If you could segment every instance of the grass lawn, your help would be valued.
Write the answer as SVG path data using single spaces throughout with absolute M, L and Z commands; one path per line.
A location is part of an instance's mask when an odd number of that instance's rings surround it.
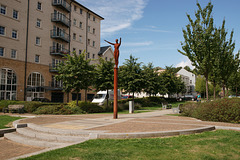
M 193 135 L 175 137 L 165 138 L 136 139 L 116 140 L 111 140 L 107 139 L 103 140 L 90 140 L 86 142 L 76 145 L 48 152 L 28 158 L 23 159 L 25 160 L 36 160 L 34 159 L 43 160 L 66 160 L 64 159 L 73 160 L 131 160 L 155 160 L 159 159 L 164 160 L 228 160 L 240 160 L 240 132 L 236 131 L 218 130 L 213 132 L 207 132 L 199 134 Z
M 4 126 L 8 124 L 9 124 L 9 123 L 19 119 L 23 119 L 20 117 L 13 117 L 6 115 L 0 115 L 0 129 L 9 128 L 9 127 Z

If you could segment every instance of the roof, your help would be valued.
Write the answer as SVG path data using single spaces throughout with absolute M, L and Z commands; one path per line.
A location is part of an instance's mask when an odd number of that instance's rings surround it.
M 85 9 L 89 12 L 93 13 L 94 14 L 100 18 L 102 20 L 104 20 L 104 18 L 94 12 L 81 4 L 75 0 L 70 0 L 73 2 Z
M 101 54 L 102 56 L 104 52 L 105 52 L 110 48 L 112 47 L 110 46 L 102 46 L 104 47 L 100 47 L 100 51 L 98 53 L 99 57 Z

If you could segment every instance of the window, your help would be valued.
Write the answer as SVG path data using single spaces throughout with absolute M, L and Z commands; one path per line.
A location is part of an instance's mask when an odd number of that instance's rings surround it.
M 5 27 L 1 26 L 0 27 L 0 35 L 5 35 Z
M 87 58 L 90 58 L 90 53 L 88 53 L 87 56 Z
M 82 52 L 82 50 L 79 50 L 79 56 Z
M 76 50 L 76 48 L 73 48 L 73 52 L 77 51 Z
M 74 11 L 78 10 L 77 9 L 77 8 L 74 4 Z
M 91 15 L 90 17 L 90 13 L 88 13 L 88 19 L 90 19 Z
M 43 89 L 44 84 L 44 80 L 43 76 L 39 73 L 38 72 L 34 72 L 32 73 L 28 76 L 27 83 L 27 99 L 31 99 L 30 100 L 34 98 L 44 97 L 44 87 Z
M 41 44 L 40 40 L 41 42 L 40 37 L 36 37 L 36 45 L 40 45 Z
M 2 47 L 0 47 L 0 56 L 4 56 L 4 48 Z
M 93 28 L 93 34 L 95 34 L 95 28 Z
M 16 75 L 13 70 L 12 70 L 8 68 L 4 68 L 0 70 L 0 100 L 16 100 L 17 81 Z
M 93 53 L 92 58 L 95 59 L 95 54 L 94 55 Z
M 17 51 L 13 49 L 11 51 L 11 58 L 16 59 Z
M 82 28 L 82 22 L 80 22 L 79 25 L 80 28 Z
M 95 16 L 93 16 L 93 21 L 95 21 Z
M 93 47 L 95 47 L 95 41 L 93 41 Z
M 107 57 L 105 57 L 106 62 L 107 61 Z
M 82 42 L 82 37 L 83 36 L 79 35 L 79 41 Z
M 76 19 L 73 20 L 73 25 L 76 26 Z
M 41 26 L 41 20 L 39 19 L 37 19 L 36 26 L 40 28 Z
M 90 26 L 88 26 L 88 32 L 90 32 Z
M 190 84 L 192 84 L 192 80 L 190 80 Z
M 81 15 L 83 10 L 81 9 L 80 9 L 80 13 Z
M 35 55 L 35 62 L 38 63 L 40 62 L 40 56 L 39 55 Z
M 17 31 L 16 30 L 12 30 L 12 38 L 17 39 Z
M 0 13 L 5 15 L 6 13 L 6 6 L 2 5 L 1 4 Z
M 88 45 L 90 45 L 90 39 L 88 39 Z
M 37 3 L 37 8 L 38 10 L 42 10 L 42 3 L 40 2 Z
M 18 11 L 14 10 L 13 11 L 13 17 L 14 19 L 18 19 Z
M 76 40 L 76 33 L 73 33 L 73 39 Z

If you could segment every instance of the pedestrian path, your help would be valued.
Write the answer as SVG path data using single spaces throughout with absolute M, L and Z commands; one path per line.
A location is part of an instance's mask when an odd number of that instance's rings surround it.
M 197 133 L 214 130 L 216 125 L 219 128 L 240 130 L 240 124 L 219 123 L 213 122 L 205 122 L 192 118 L 187 117 L 169 116 L 167 115 L 173 113 L 172 110 L 156 110 L 156 111 L 133 114 L 119 114 L 117 119 L 113 119 L 113 115 L 109 114 L 100 114 L 78 115 L 62 116 L 64 115 L 50 115 L 32 116 L 23 120 L 18 120 L 13 123 L 16 127 L 16 132 L 5 134 L 5 139 L 0 141 L 9 143 L 14 142 L 18 145 L 22 145 L 22 148 L 29 146 L 38 149 L 39 151 L 20 156 L 24 157 L 36 154 L 50 150 L 67 146 L 83 142 L 90 139 L 107 138 L 119 139 L 128 138 L 164 137 Z M 0 152 L 0 160 L 1 158 L 1 150 Z

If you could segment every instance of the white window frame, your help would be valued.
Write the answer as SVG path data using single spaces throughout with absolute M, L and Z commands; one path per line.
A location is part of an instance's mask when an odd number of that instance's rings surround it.
M 40 63 L 40 55 L 35 55 L 35 61 L 34 59 L 35 63 Z
M 41 38 L 37 36 L 35 42 L 36 45 L 40 46 L 41 44 Z
M 38 1 L 37 4 L 37 10 L 43 11 L 42 10 L 42 3 Z M 40 7 L 40 8 L 39 9 L 39 7 Z
M 6 15 L 7 9 L 8 8 L 4 5 L 1 5 L 0 10 L 0 14 Z M 4 10 L 4 14 L 3 12 Z
M 5 36 L 6 35 L 5 28 L 6 27 L 0 26 L 1 27 L 3 28 L 3 34 L 0 34 L 0 35 L 4 35 Z
M 18 17 L 19 13 L 17 10 L 13 9 L 13 18 L 17 20 L 18 20 L 18 19 L 19 15 Z
M 5 48 L 4 47 L 0 47 L 0 50 L 1 48 L 2 52 L 0 52 L 0 57 L 3 57 L 4 56 Z
M 12 30 L 12 38 L 14 39 L 18 39 L 18 31 L 16 30 Z
M 17 57 L 17 50 L 13 49 L 11 49 L 11 58 L 16 59 Z
M 37 27 L 41 28 L 41 19 L 38 19 L 37 17 L 36 26 Z

